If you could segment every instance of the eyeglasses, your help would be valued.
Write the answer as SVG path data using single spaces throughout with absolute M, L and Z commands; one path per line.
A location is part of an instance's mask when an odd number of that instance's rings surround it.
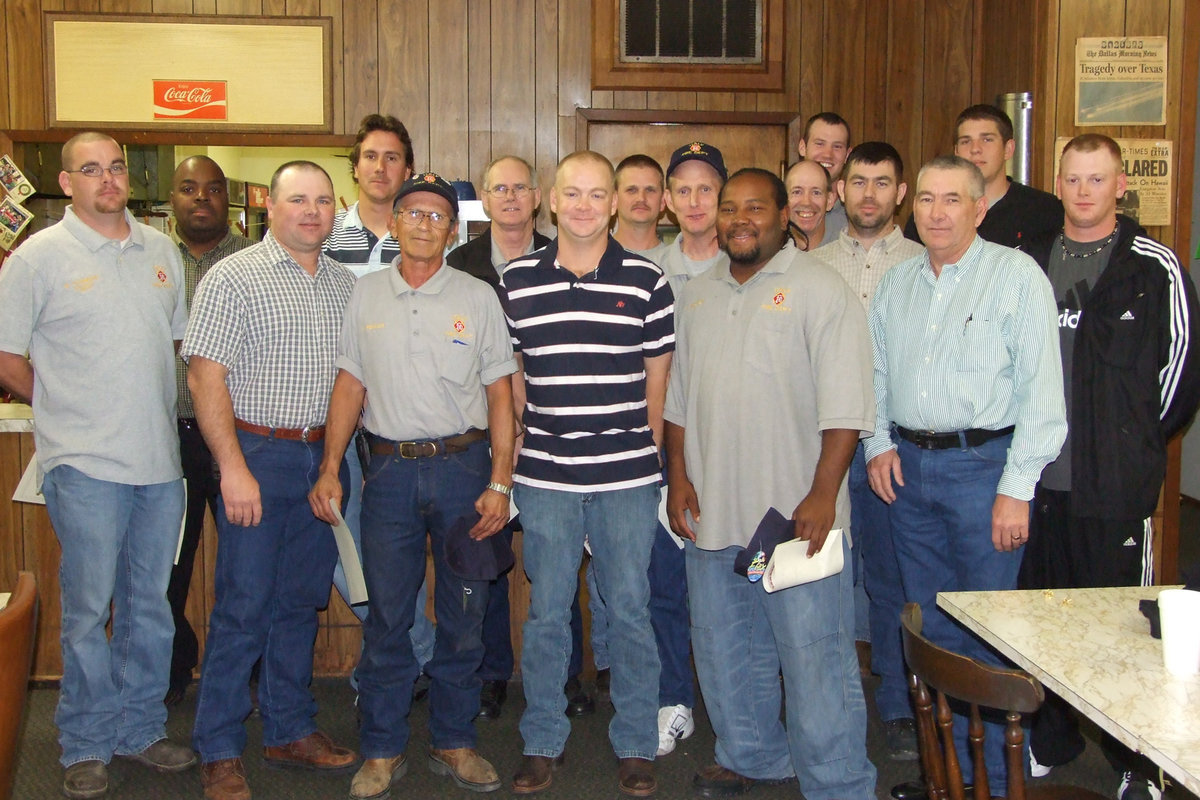
M 501 184 L 484 191 L 493 195 L 507 195 L 511 194 L 518 198 L 524 197 L 532 191 L 532 187 L 522 184 L 511 185 Z
M 87 164 L 77 170 L 63 170 L 68 173 L 81 173 L 86 176 L 92 178 L 99 178 L 103 176 L 106 171 L 114 177 L 126 174 L 128 170 L 126 163 L 116 162 L 106 168 L 96 164 Z
M 454 220 L 450 216 L 437 212 L 424 211 L 417 209 L 403 209 L 398 212 L 399 219 L 409 226 L 415 227 L 420 225 L 422 221 L 427 219 L 432 227 L 439 230 L 447 230 Z

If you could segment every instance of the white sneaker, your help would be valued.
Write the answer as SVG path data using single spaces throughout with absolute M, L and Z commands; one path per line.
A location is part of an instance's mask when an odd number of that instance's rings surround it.
M 683 705 L 661 707 L 658 712 L 658 721 L 659 743 L 656 756 L 664 756 L 674 751 L 678 740 L 685 739 L 694 734 L 695 726 L 691 709 Z
M 1037 762 L 1037 761 L 1031 748 L 1029 754 L 1030 773 L 1033 778 L 1040 778 L 1049 775 L 1053 767 L 1043 765 Z

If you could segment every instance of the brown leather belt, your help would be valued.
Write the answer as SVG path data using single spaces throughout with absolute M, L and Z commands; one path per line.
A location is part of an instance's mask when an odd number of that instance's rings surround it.
M 929 450 L 958 449 L 968 447 L 977 447 L 987 442 L 1013 433 L 1016 426 L 1009 426 L 1000 430 L 977 429 L 949 432 L 914 431 L 895 424 L 895 430 L 900 437 L 922 449 Z
M 445 438 L 420 441 L 392 441 L 368 432 L 367 437 L 372 455 L 381 455 L 398 456 L 403 459 L 417 459 L 464 452 L 473 443 L 488 439 L 487 430 L 471 429 L 461 434 Z
M 298 429 L 276 428 L 254 424 L 235 418 L 235 428 L 245 432 L 268 437 L 286 440 L 299 441 L 309 443 L 321 441 L 325 435 L 325 426 L 307 426 Z

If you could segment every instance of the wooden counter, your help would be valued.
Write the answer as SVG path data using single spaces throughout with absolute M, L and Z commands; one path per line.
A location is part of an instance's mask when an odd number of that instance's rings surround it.
M 59 584 L 58 580 L 59 546 L 44 506 L 12 502 L 11 497 L 34 451 L 31 420 L 0 420 L 0 592 L 15 585 L 18 570 L 28 570 L 35 574 L 41 604 L 32 675 L 34 679 L 55 679 L 61 676 Z M 334 590 L 327 610 L 322 612 L 314 652 L 314 672 L 319 675 L 348 675 L 357 663 L 361 647 L 361 630 L 357 619 Z M 203 645 L 212 606 L 217 537 L 214 522 L 208 515 L 197 554 L 186 613 Z M 521 549 L 522 538 L 519 533 L 514 540 L 516 564 L 510 575 L 510 608 L 514 649 L 519 670 L 522 625 L 528 609 L 529 583 L 524 573 Z M 591 622 L 584 602 L 585 645 L 585 674 L 591 674 L 592 665 L 588 634 Z M 433 593 L 428 596 L 428 610 L 432 617 Z

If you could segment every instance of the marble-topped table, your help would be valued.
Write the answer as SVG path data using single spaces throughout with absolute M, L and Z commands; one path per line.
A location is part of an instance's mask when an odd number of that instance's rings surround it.
M 1200 795 L 1200 677 L 1178 678 L 1164 670 L 1161 641 L 1150 636 L 1148 620 L 1139 612 L 1138 600 L 1155 597 L 1165 586 L 1086 589 L 938 593 L 940 607 L 1127 746 L 1146 755 L 1192 793 Z

